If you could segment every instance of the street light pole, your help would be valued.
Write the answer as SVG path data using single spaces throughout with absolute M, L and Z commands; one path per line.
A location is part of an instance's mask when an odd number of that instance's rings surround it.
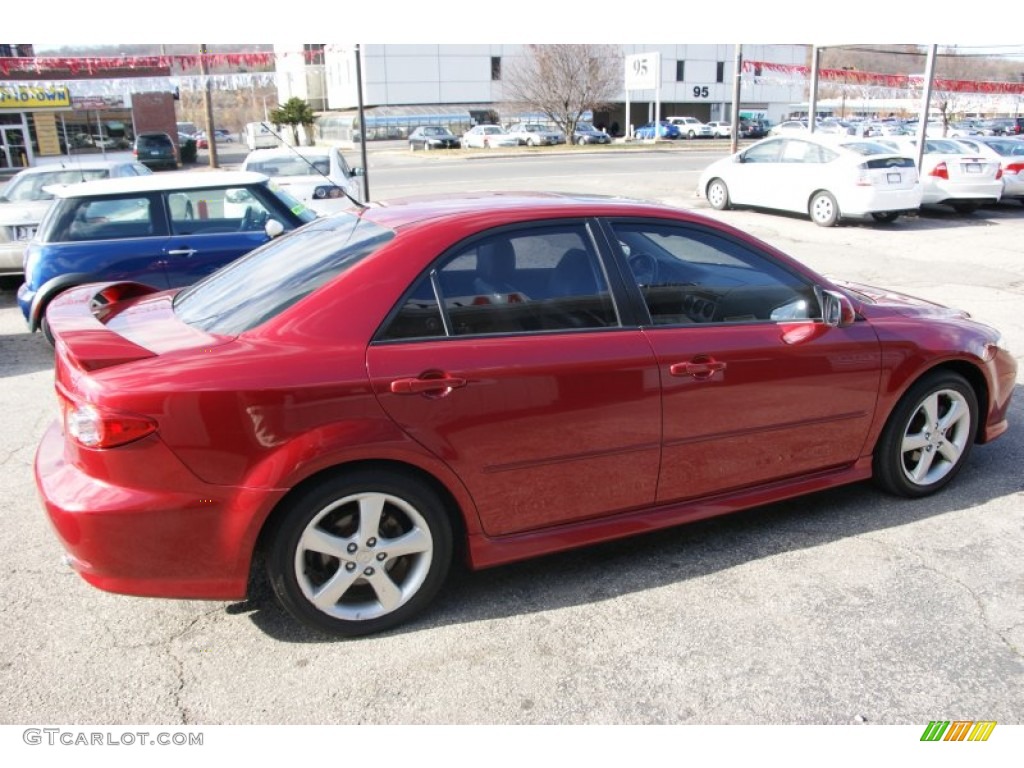
M 361 46 L 357 43 L 355 46 L 358 114 L 359 118 L 360 134 L 361 159 L 363 171 L 363 202 L 369 203 L 370 199 L 369 174 L 366 145 L 367 133 L 364 112 L 361 67 Z

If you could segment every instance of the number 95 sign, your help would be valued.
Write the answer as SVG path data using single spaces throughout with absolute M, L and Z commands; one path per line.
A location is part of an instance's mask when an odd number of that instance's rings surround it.
M 625 90 L 652 90 L 658 87 L 660 76 L 660 53 L 651 53 L 630 55 L 625 58 Z

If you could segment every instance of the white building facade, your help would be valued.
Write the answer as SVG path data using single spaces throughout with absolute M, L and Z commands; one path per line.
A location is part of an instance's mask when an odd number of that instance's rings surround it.
M 516 59 L 528 55 L 527 45 L 514 44 L 384 44 L 361 46 L 362 101 L 367 118 L 368 138 L 403 138 L 410 124 L 449 121 L 465 113 L 468 125 L 486 119 L 510 120 L 515 116 L 502 113 L 506 103 L 502 74 L 512 68 Z M 654 119 L 656 99 L 660 116 L 690 115 L 705 121 L 731 119 L 736 53 L 735 44 L 625 44 L 614 46 L 623 59 L 641 53 L 660 61 L 660 89 L 626 92 L 623 68 L 623 89 L 614 103 L 594 116 L 594 122 L 626 134 L 628 124 L 639 126 Z M 325 116 L 350 117 L 358 105 L 356 46 L 339 44 L 275 44 L 279 101 L 298 96 Z M 745 75 L 741 78 L 740 111 L 779 122 L 793 105 L 806 99 L 802 85 Z M 803 45 L 742 45 L 743 59 L 795 66 L 806 66 L 811 47 Z M 376 130 L 372 118 L 380 118 Z

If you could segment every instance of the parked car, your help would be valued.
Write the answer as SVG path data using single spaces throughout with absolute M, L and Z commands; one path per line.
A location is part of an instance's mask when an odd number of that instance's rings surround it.
M 949 124 L 945 135 L 949 138 L 954 138 L 967 137 L 977 135 L 982 135 L 982 131 L 974 121 L 960 121 Z
M 700 176 L 696 193 L 717 210 L 745 206 L 807 214 L 819 226 L 834 226 L 844 218 L 872 218 L 880 222 L 893 222 L 900 214 L 917 212 L 922 198 L 922 190 L 914 160 L 905 157 L 897 150 L 867 139 L 806 133 L 770 137 L 709 165 Z
M 533 146 L 547 146 L 565 143 L 565 136 L 561 131 L 555 130 L 538 123 L 517 123 L 510 126 L 508 130 L 517 140 L 520 145 Z
M 657 127 L 657 138 L 674 140 L 680 138 L 679 128 L 673 124 L 663 120 Z M 648 123 L 636 129 L 634 133 L 634 138 L 642 140 L 655 139 L 655 127 L 653 123 Z
M 136 135 L 133 148 L 133 154 L 140 163 L 154 170 L 165 169 L 178 169 L 178 163 L 177 152 L 173 141 L 168 134 L 161 132 L 143 132 Z
M 590 144 L 610 144 L 612 141 L 611 136 L 605 131 L 595 128 L 592 124 L 581 122 L 577 124 L 573 134 L 573 143 L 577 145 Z
M 711 131 L 711 136 L 715 138 L 729 138 L 732 134 L 732 125 L 730 121 L 713 121 L 706 124 Z
M 0 275 L 23 274 L 24 252 L 28 243 L 34 236 L 54 197 L 51 187 L 104 178 L 118 178 L 152 174 L 151 170 L 142 164 L 132 161 L 74 161 L 26 168 L 14 175 L 0 191 Z
M 983 136 L 960 137 L 956 141 L 969 151 L 999 162 L 1002 175 L 1003 190 L 1001 200 L 1017 200 L 1024 204 L 1024 140 L 1011 137 Z
M 772 126 L 768 132 L 768 136 L 776 136 L 795 133 L 799 134 L 808 133 L 809 129 L 807 121 L 801 120 L 786 120 Z
M 691 139 L 700 138 L 709 138 L 713 136 L 713 132 L 710 127 L 695 117 L 683 116 L 681 117 L 669 117 L 666 121 L 677 127 L 679 134 L 679 138 Z
M 617 199 L 509 193 L 401 201 L 323 218 L 268 244 L 184 291 L 161 291 L 122 281 L 81 287 L 55 300 L 48 313 L 57 342 L 55 373 L 60 412 L 34 454 L 37 490 L 72 567 L 90 584 L 108 591 L 169 598 L 239 600 L 246 596 L 257 551 L 277 598 L 295 618 L 327 633 L 361 635 L 395 627 L 423 611 L 439 591 L 455 558 L 483 568 L 727 513 L 872 478 L 885 492 L 916 499 L 940 491 L 961 471 L 984 474 L 985 464 L 968 462 L 972 445 L 996 439 L 1006 431 L 1018 365 L 997 331 L 955 310 L 878 288 L 834 282 L 736 228 L 679 208 Z
M 447 127 L 437 126 L 419 126 L 412 131 L 409 136 L 409 149 L 413 151 L 418 150 L 449 149 L 457 149 L 462 147 L 460 138 L 450 131 Z
M 328 215 L 364 201 L 362 176 L 364 171 L 358 167 L 352 168 L 337 147 L 323 146 L 283 146 L 272 149 L 257 149 L 247 155 L 240 169 L 264 174 L 305 206 L 320 214 Z
M 927 137 L 924 143 L 924 150 L 919 171 L 922 182 L 922 205 L 942 205 L 949 206 L 959 213 L 970 214 L 983 205 L 999 202 L 1003 187 L 999 160 L 983 157 L 976 153 L 968 153 L 964 145 L 955 140 Z M 892 147 L 907 157 L 916 161 L 919 147 L 917 137 L 889 137 L 877 139 L 879 143 Z
M 766 121 L 758 119 L 741 119 L 739 123 L 739 137 L 751 139 L 759 139 L 767 136 L 770 128 Z
M 41 330 L 49 337 L 46 309 L 56 296 L 76 286 L 96 281 L 132 281 L 162 289 L 190 284 L 276 236 L 315 219 L 316 215 L 261 173 L 221 171 L 188 172 L 99 180 L 52 188 L 56 198 L 25 253 L 25 282 L 18 290 L 18 303 L 30 331 Z
M 992 118 L 981 122 L 979 127 L 985 135 L 1003 136 L 1024 134 L 1024 117 Z
M 473 127 L 462 136 L 462 148 L 469 148 L 519 147 L 519 140 L 499 125 L 487 124 L 482 124 Z

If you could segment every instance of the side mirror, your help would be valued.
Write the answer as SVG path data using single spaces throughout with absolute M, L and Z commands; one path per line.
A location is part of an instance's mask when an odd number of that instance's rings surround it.
M 276 219 L 272 218 L 266 222 L 264 228 L 266 233 L 270 239 L 273 239 L 280 235 L 284 232 L 284 227 L 282 223 Z
M 825 290 L 819 290 L 819 296 L 824 324 L 833 327 L 848 327 L 856 321 L 856 312 L 852 302 L 847 296 L 837 291 Z
M 351 172 L 351 176 L 360 177 L 365 175 L 364 168 L 354 166 L 350 168 Z

